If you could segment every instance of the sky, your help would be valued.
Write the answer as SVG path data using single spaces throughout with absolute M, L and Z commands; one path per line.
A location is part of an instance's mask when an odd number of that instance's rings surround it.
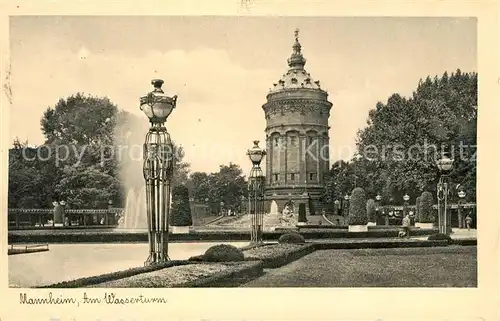
M 299 28 L 303 55 L 307 60 L 305 68 L 328 92 L 333 106 L 329 117 L 331 160 L 349 159 L 354 148 L 357 131 L 365 127 L 368 113 L 378 101 L 385 102 L 392 93 L 410 96 L 421 78 L 449 73 L 459 68 L 464 72 L 477 71 L 476 18 L 292 17 L 124 16 L 15 16 L 10 18 L 10 34 L 12 106 L 10 112 L 10 137 L 28 141 L 30 145 L 43 145 L 44 138 L 40 128 L 40 120 L 46 108 L 77 92 L 109 97 L 119 108 L 146 118 L 139 109 L 139 97 L 152 90 L 150 79 L 164 78 L 163 88 L 168 95 L 178 95 L 178 105 L 167 121 L 167 127 L 173 140 L 185 148 L 185 160 L 191 164 L 191 171 L 217 171 L 220 164 L 237 163 L 247 172 L 252 165 L 245 154 L 257 139 L 265 146 L 265 120 L 262 108 L 269 89 L 288 68 L 286 60 L 291 55 L 295 29 Z M 132 135 L 144 136 L 144 132 L 138 131 Z

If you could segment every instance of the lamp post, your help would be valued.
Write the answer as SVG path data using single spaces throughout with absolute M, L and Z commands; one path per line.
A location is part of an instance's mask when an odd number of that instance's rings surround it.
M 249 203 L 249 214 L 251 217 L 251 244 L 259 244 L 263 242 L 263 225 L 264 203 L 264 188 L 265 178 L 261 169 L 260 164 L 267 152 L 259 147 L 259 141 L 254 141 L 254 146 L 246 152 L 252 163 L 252 167 L 248 181 Z
M 462 190 L 461 189 L 458 193 L 459 198 L 458 211 L 458 222 L 459 228 L 463 228 L 464 227 L 462 213 L 463 202 L 466 195 L 466 192 Z
M 440 233 L 448 235 L 451 234 L 450 214 L 447 210 L 448 205 L 449 183 L 449 174 L 453 168 L 453 159 L 449 159 L 448 153 L 442 151 L 442 155 L 440 159 L 435 162 L 440 172 L 440 177 L 437 186 L 438 213 L 439 234 Z
M 168 117 L 176 106 L 177 96 L 169 97 L 162 91 L 163 80 L 157 79 L 150 81 L 154 87 L 153 91 L 140 98 L 140 108 L 146 115 L 149 119 L 151 127 L 145 137 L 144 150 L 143 175 L 145 180 L 146 188 L 146 198 L 148 233 L 149 255 L 144 264 L 149 265 L 169 261 L 168 250 L 169 217 L 170 205 L 171 184 L 174 164 L 174 148 L 166 128 L 164 125 Z
M 404 206 L 403 213 L 404 211 L 404 216 L 406 216 L 408 211 L 407 206 L 408 208 L 408 202 L 410 198 L 410 196 L 406 194 L 403 197 L 404 202 Z
M 376 200 L 376 206 L 377 218 L 380 212 L 379 207 L 380 209 L 380 205 L 382 198 L 383 197 L 379 194 L 377 194 L 375 198 Z

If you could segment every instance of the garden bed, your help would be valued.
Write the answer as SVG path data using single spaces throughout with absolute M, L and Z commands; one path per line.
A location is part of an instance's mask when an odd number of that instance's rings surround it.
M 41 286 L 38 288 L 75 288 L 88 287 L 93 285 L 111 281 L 124 278 L 131 277 L 139 274 L 151 272 L 175 266 L 182 265 L 192 264 L 192 262 L 184 261 L 168 261 L 168 262 L 147 266 L 133 268 L 121 271 L 113 272 L 90 277 L 86 277 L 73 280 L 70 281 L 66 281 L 45 286 Z
M 186 287 L 235 287 L 247 282 L 263 274 L 263 267 L 262 262 L 236 262 L 214 263 L 196 263 L 185 265 L 174 266 L 146 273 L 143 273 L 128 277 L 92 285 L 88 287 L 111 288 L 163 288 Z
M 244 250 L 245 260 L 259 260 L 263 262 L 264 268 L 277 268 L 283 266 L 304 256 L 313 252 L 315 249 L 313 244 L 273 244 L 271 245 L 265 245 Z

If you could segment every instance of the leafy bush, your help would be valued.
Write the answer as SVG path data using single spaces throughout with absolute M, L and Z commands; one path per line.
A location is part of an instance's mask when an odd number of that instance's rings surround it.
M 191 211 L 189 201 L 189 192 L 187 187 L 183 185 L 180 185 L 173 188 L 172 195 L 171 223 L 170 225 L 175 226 L 189 226 L 193 225 Z
M 452 238 L 448 235 L 440 233 L 432 235 L 431 234 L 428 238 L 428 240 L 445 240 L 449 242 L 447 243 L 451 243 L 452 242 Z
M 366 203 L 366 210 L 369 222 L 376 222 L 376 204 L 374 200 L 373 199 L 369 199 Z
M 366 209 L 366 195 L 363 189 L 358 187 L 353 190 L 351 196 L 351 200 L 349 206 L 349 214 L 348 221 L 349 225 L 366 225 L 368 222 L 368 217 Z
M 220 244 L 211 247 L 207 250 L 203 256 L 203 260 L 209 262 L 227 262 L 240 261 L 244 261 L 244 255 L 242 251 L 238 248 L 234 246 L 226 244 Z
M 303 223 L 307 222 L 306 213 L 306 205 L 303 203 L 302 203 L 300 204 L 299 205 L 298 222 L 302 222 Z
M 433 208 L 432 210 L 433 202 L 433 198 L 431 193 L 426 191 L 422 193 L 420 197 L 419 216 L 419 222 L 424 223 L 434 223 Z
M 301 244 L 305 243 L 305 238 L 300 234 L 296 232 L 290 232 L 280 236 L 280 237 L 278 240 L 279 243 L 284 244 Z
M 420 207 L 421 203 L 420 205 L 421 196 L 419 196 L 416 198 L 415 209 L 415 218 L 417 222 L 421 222 L 419 221 L 420 219 Z

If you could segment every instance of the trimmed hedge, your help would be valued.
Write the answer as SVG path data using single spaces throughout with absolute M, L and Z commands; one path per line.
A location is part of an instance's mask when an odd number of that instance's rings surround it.
M 358 187 L 353 190 L 351 196 L 349 207 L 349 212 L 348 221 L 349 225 L 366 225 L 368 222 L 368 218 L 366 210 L 366 195 L 363 189 Z
M 244 262 L 241 267 L 237 267 L 234 269 L 228 271 L 224 271 L 220 272 L 208 277 L 204 278 L 197 279 L 193 281 L 185 283 L 178 287 L 189 287 L 193 288 L 200 287 L 236 287 L 248 282 L 264 274 L 264 263 L 261 261 L 254 261 L 252 262 Z
M 170 222 L 170 226 L 192 226 L 193 224 L 190 206 L 189 201 L 189 192 L 187 187 L 183 185 L 180 185 L 173 188 L 172 193 L 172 204 Z
M 21 243 L 25 244 L 30 243 L 123 243 L 148 242 L 148 232 L 94 232 L 89 233 L 61 234 L 8 234 L 8 240 L 9 244 Z M 300 228 L 300 234 L 306 239 L 345 238 L 367 238 L 396 237 L 400 228 L 393 226 L 385 227 L 369 227 L 369 232 L 348 232 L 346 228 L 340 229 L 333 229 L 327 226 L 319 228 Z M 189 234 L 169 234 L 169 242 L 190 242 L 217 241 L 226 242 L 243 241 L 249 241 L 250 237 L 250 231 L 205 231 L 201 232 L 193 232 Z M 278 240 L 283 233 L 282 231 L 268 231 L 263 234 L 263 240 Z M 411 235 L 418 236 L 427 235 L 436 233 L 437 229 L 413 229 Z
M 449 242 L 447 243 L 451 243 L 453 242 L 452 238 L 448 235 L 440 233 L 432 235 L 431 234 L 428 238 L 428 240 L 441 240 Z
M 279 237 L 278 242 L 282 244 L 304 244 L 305 242 L 305 238 L 300 234 L 296 232 L 291 232 L 282 235 Z
M 402 240 L 385 240 L 381 241 L 377 240 L 362 242 L 315 242 L 314 244 L 315 250 L 342 249 L 366 249 L 389 248 L 398 248 L 421 247 L 440 247 L 449 245 L 447 241 L 439 240 L 409 240 L 406 239 Z
M 244 255 L 242 250 L 232 245 L 224 244 L 220 244 L 208 248 L 203 256 L 203 261 L 210 262 L 236 262 L 245 260 Z
M 264 268 L 277 268 L 283 266 L 300 258 L 315 251 L 315 248 L 313 244 L 306 244 L 304 245 L 297 245 L 297 247 L 292 250 L 284 251 L 277 251 L 277 253 L 273 255 L 261 257 L 250 257 L 246 259 L 250 260 L 259 260 L 263 262 Z M 278 247 L 281 245 L 272 245 L 272 247 Z
M 427 191 L 423 192 L 420 198 L 419 218 L 419 222 L 422 223 L 432 223 L 434 222 L 433 209 L 432 210 L 433 202 L 433 197 L 431 193 Z
M 36 287 L 39 288 L 76 288 L 85 287 L 115 280 L 133 276 L 144 273 L 156 271 L 161 269 L 179 265 L 193 264 L 192 262 L 186 261 L 180 261 L 176 260 L 174 261 L 170 261 L 163 263 L 141 267 L 133 268 L 121 271 L 103 274 L 95 276 L 76 279 L 74 280 L 57 283 L 51 285 Z

